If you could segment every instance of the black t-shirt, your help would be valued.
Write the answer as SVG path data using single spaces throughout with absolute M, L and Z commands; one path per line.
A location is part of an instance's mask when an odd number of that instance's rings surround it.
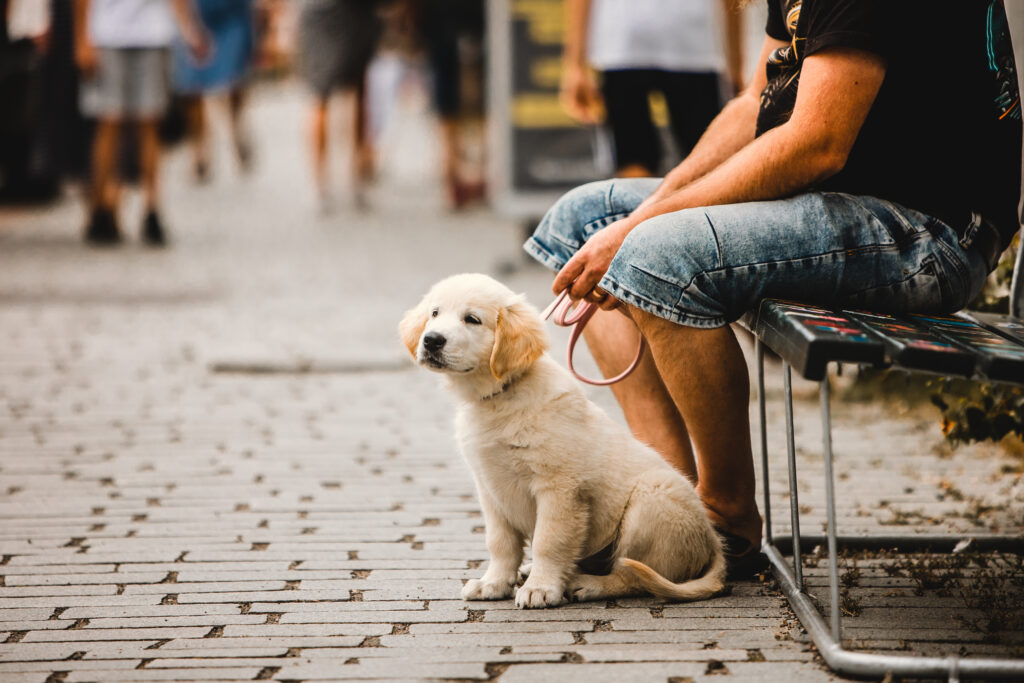
M 1001 0 L 769 0 L 768 35 L 788 44 L 771 55 L 767 65 L 768 84 L 763 92 L 757 126 L 758 135 L 789 120 L 804 58 L 831 47 L 857 48 L 876 53 L 886 60 L 885 79 L 852 149 L 845 167 L 815 189 L 875 196 L 936 216 L 962 232 L 975 211 L 999 227 L 1005 246 L 1019 227 L 1016 212 L 1021 180 L 1021 108 L 1005 14 Z

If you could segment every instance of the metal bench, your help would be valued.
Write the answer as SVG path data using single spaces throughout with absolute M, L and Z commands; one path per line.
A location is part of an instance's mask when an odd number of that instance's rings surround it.
M 742 321 L 756 337 L 765 532 L 763 549 L 790 604 L 829 667 L 840 674 L 881 677 L 888 673 L 900 676 L 946 677 L 956 682 L 961 675 L 973 678 L 1003 678 L 1024 681 L 1024 659 L 932 657 L 867 653 L 845 649 L 842 644 L 838 551 L 842 548 L 895 548 L 905 551 L 950 552 L 963 537 L 959 536 L 917 535 L 874 537 L 842 537 L 837 530 L 831 429 L 829 363 L 844 363 L 880 367 L 896 367 L 914 371 L 1024 385 L 1024 322 L 1009 316 L 986 314 L 943 316 L 912 315 L 900 317 L 857 311 L 834 311 L 797 302 L 766 299 Z M 819 382 L 822 426 L 827 529 L 825 537 L 801 535 L 796 466 L 791 373 L 795 369 L 802 377 Z M 782 357 L 783 371 L 792 534 L 786 536 L 773 534 L 767 437 L 764 364 L 765 346 Z M 804 587 L 802 550 L 813 545 L 827 546 L 831 623 L 827 624 Z M 1024 538 L 998 536 L 975 538 L 974 549 L 1024 552 Z M 792 564 L 786 561 L 784 554 L 792 553 Z

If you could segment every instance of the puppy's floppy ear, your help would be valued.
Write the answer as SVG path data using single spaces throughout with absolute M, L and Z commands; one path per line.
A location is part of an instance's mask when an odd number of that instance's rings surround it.
M 547 349 L 548 342 L 542 321 L 536 311 L 520 298 L 499 310 L 496 326 L 494 344 L 490 361 L 490 368 L 494 377 L 500 381 L 513 374 L 517 374 L 532 365 Z
M 406 312 L 399 325 L 399 331 L 403 342 L 411 355 L 415 359 L 417 355 L 417 349 L 419 341 L 428 320 L 428 307 L 426 297 L 417 306 Z

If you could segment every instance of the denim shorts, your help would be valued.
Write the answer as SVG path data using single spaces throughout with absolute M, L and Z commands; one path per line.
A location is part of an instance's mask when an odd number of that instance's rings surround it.
M 989 268 L 979 253 L 961 248 L 956 230 L 938 219 L 878 198 L 827 192 L 812 192 L 781 200 L 703 207 L 664 214 L 643 222 L 629 233 L 599 285 L 619 300 L 673 322 L 699 328 L 716 328 L 734 321 L 765 297 L 793 299 L 821 305 L 896 313 L 946 313 L 961 309 L 980 292 Z M 558 270 L 595 232 L 630 214 L 661 182 L 657 179 L 617 179 L 586 184 L 567 193 L 547 213 L 523 249 L 550 269 Z

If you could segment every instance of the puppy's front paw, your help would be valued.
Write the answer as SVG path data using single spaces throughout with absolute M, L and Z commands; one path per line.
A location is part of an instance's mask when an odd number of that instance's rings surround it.
M 464 600 L 498 600 L 505 599 L 512 596 L 514 589 L 514 581 L 489 581 L 481 579 L 474 579 L 467 582 L 462 589 L 461 595 Z
M 515 605 L 520 608 L 531 608 L 554 607 L 562 604 L 566 601 L 563 587 L 558 585 L 545 585 L 538 581 L 528 581 L 516 591 Z

